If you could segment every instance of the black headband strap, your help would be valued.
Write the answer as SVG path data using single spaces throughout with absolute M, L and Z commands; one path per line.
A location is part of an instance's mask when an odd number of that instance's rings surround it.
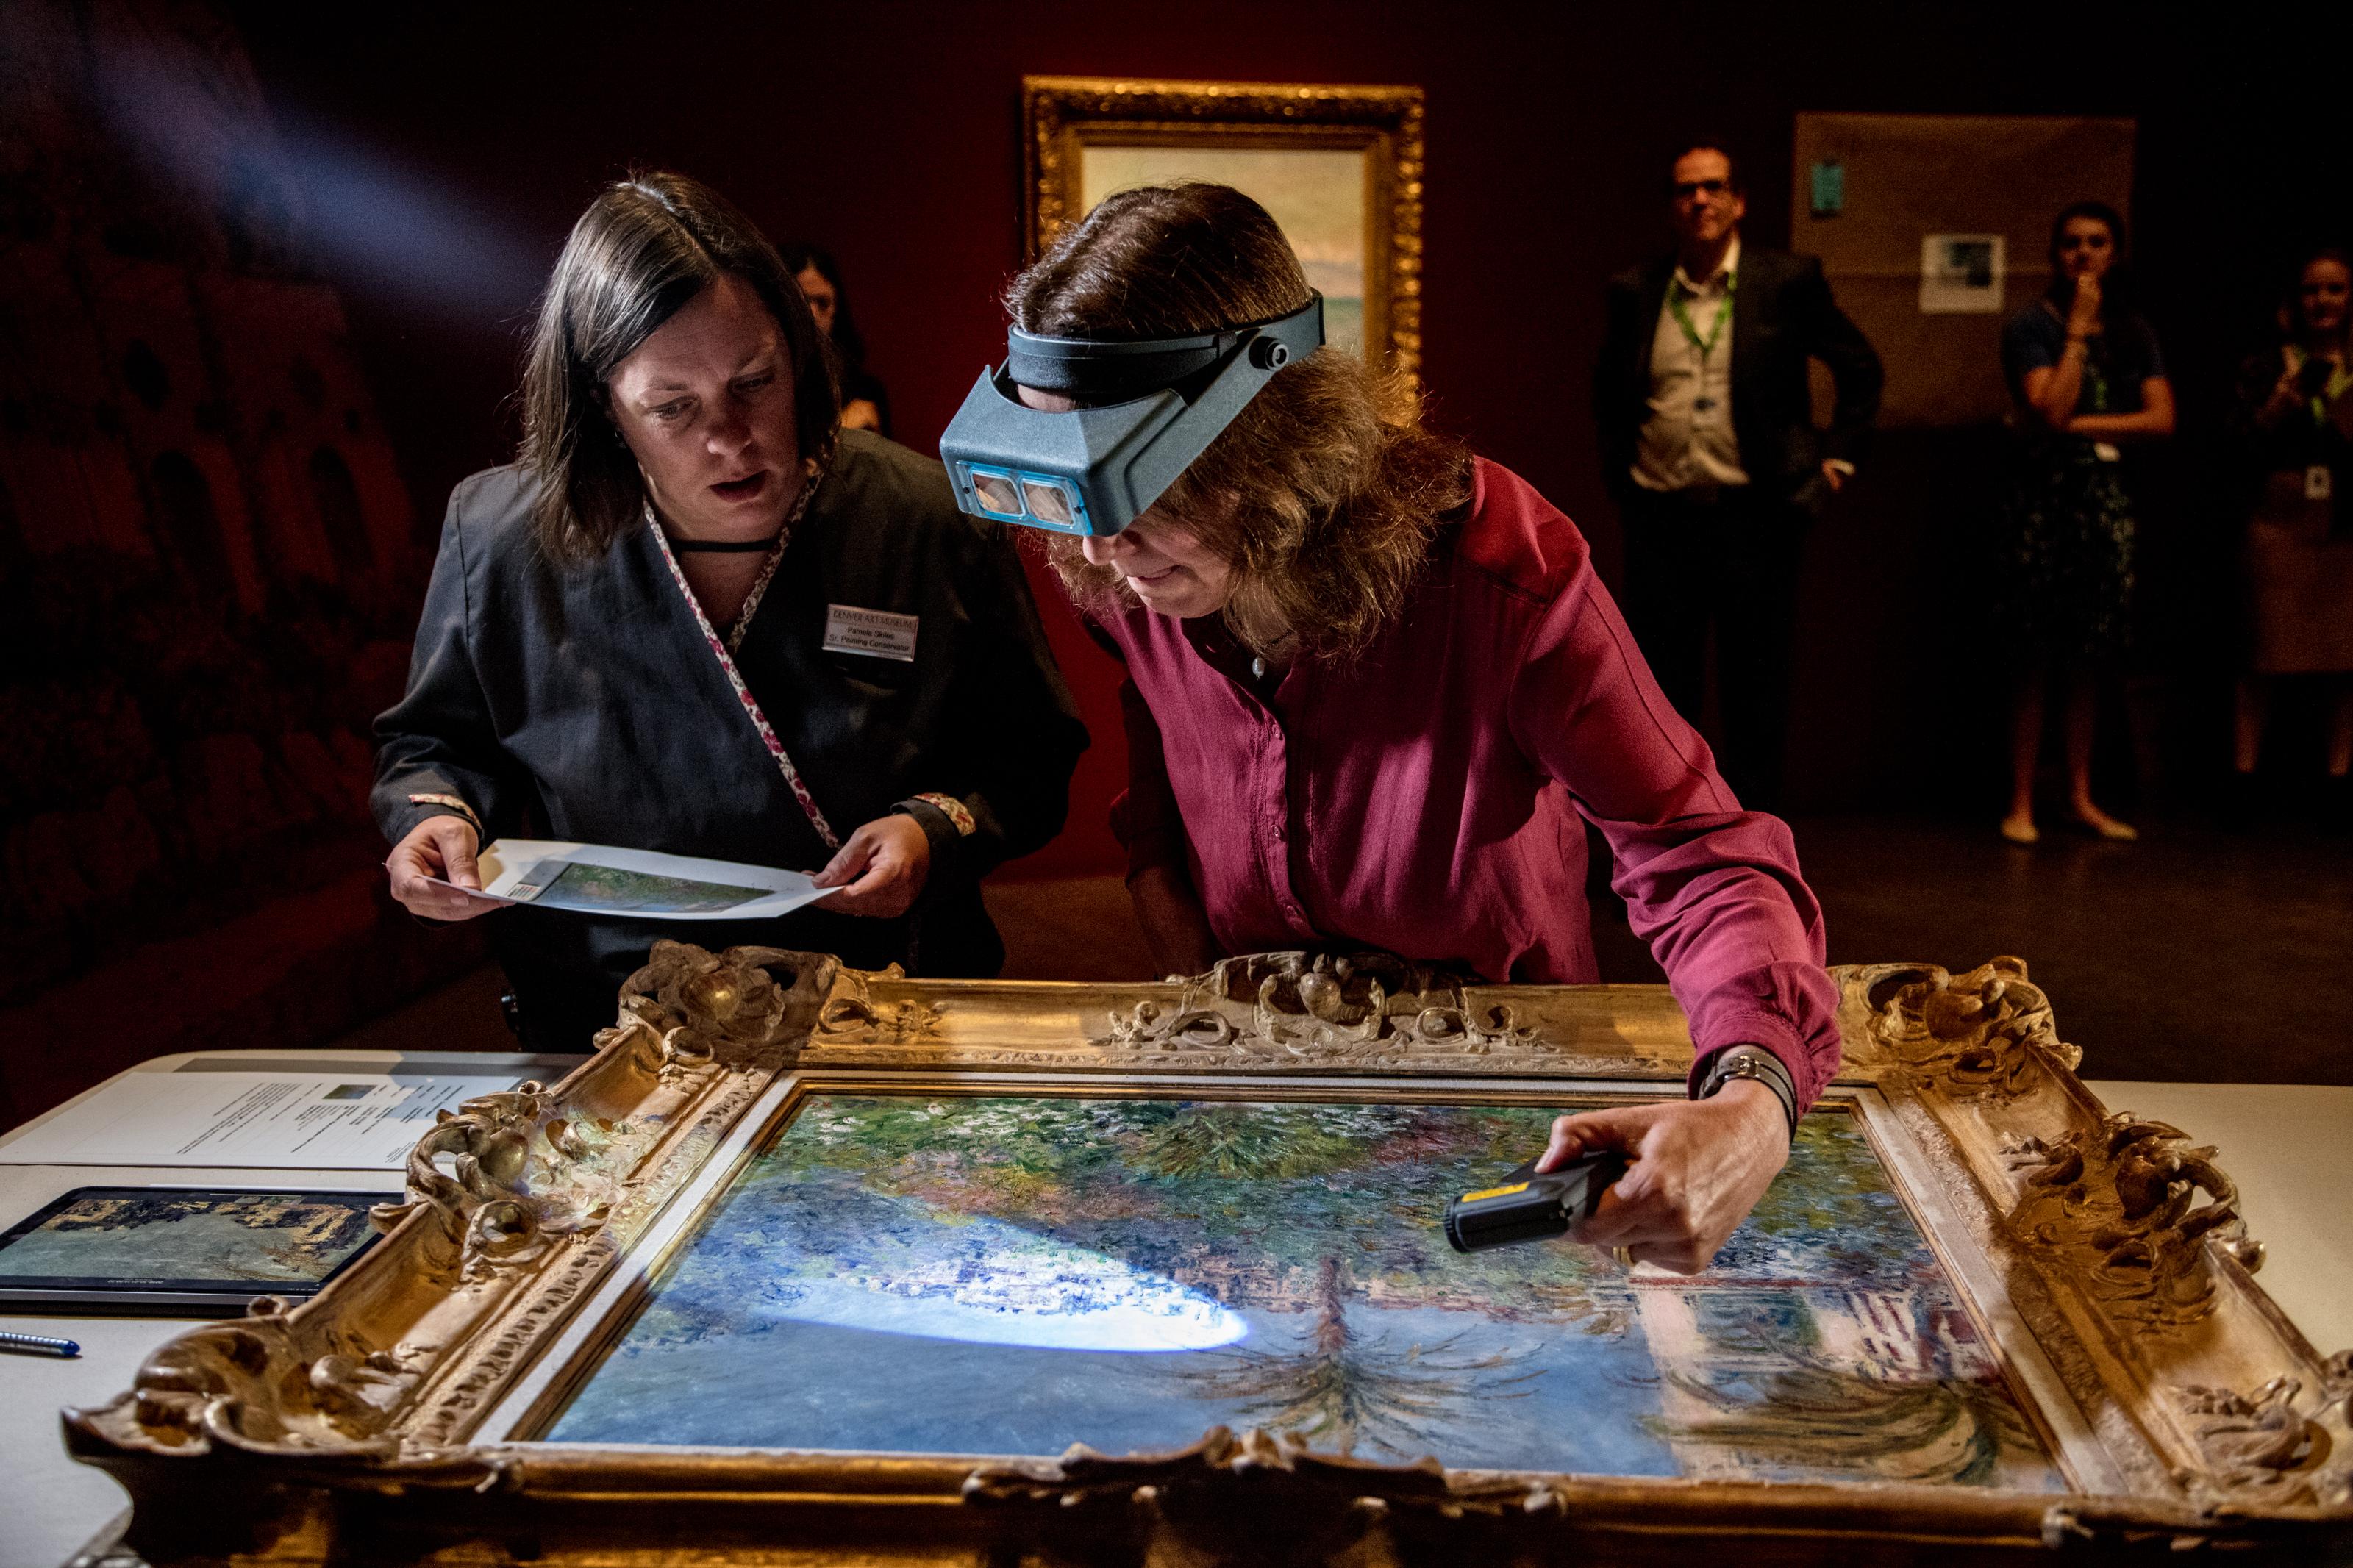
M 1124 341 L 1039 336 L 1014 327 L 1008 330 L 1006 373 L 1017 384 L 1089 400 L 1119 401 L 1166 388 L 1219 362 L 1253 331 L 1289 321 L 1321 303 L 1319 295 L 1300 311 L 1212 331 L 1163 339 Z

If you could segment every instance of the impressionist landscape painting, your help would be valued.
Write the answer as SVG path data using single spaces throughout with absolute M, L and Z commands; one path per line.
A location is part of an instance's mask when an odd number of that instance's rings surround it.
M 1079 160 L 1077 215 L 1083 216 L 1113 191 L 1179 180 L 1199 180 L 1231 185 L 1256 200 L 1276 222 L 1300 260 L 1309 284 L 1324 295 L 1326 342 L 1346 353 L 1364 355 L 1366 276 L 1370 262 L 1366 197 L 1367 155 L 1362 149 L 1341 147 L 1232 147 L 1195 143 L 1127 146 L 1087 143 Z
M 1397 1462 L 1434 1454 L 1450 1466 L 1620 1475 L 1894 1480 L 2055 1491 L 2065 1483 L 1851 1112 L 1827 1108 L 1806 1118 L 1788 1169 L 1708 1273 L 1685 1279 L 1559 1241 L 1457 1256 L 1437 1223 L 1446 1195 L 1484 1184 L 1541 1148 L 1554 1108 L 1145 1098 L 811 1095 L 674 1254 L 637 1317 L 543 1435 L 550 1440 L 991 1455 L 1057 1454 L 1074 1440 L 1111 1453 L 1176 1449 L 1217 1425 L 1295 1433 L 1317 1448 Z

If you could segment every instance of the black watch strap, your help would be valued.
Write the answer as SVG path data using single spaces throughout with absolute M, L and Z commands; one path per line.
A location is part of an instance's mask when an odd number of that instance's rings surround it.
M 1717 1094 L 1729 1081 L 1745 1079 L 1761 1082 L 1770 1089 L 1781 1102 L 1790 1136 L 1793 1142 L 1799 1118 L 1794 1085 L 1789 1072 L 1778 1057 L 1757 1046 L 1744 1044 L 1727 1047 L 1713 1058 L 1707 1072 L 1692 1092 L 1694 1100 L 1703 1100 Z

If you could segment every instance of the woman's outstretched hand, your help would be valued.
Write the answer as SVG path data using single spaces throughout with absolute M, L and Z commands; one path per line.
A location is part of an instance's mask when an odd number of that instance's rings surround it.
M 818 887 L 839 889 L 814 907 L 855 915 L 886 919 L 904 913 L 921 894 L 927 878 L 931 853 L 930 840 L 922 825 L 910 815 L 896 813 L 860 826 L 813 880 Z
M 385 862 L 393 898 L 417 916 L 442 921 L 464 921 L 486 912 L 494 906 L 453 889 L 481 888 L 477 861 L 479 839 L 473 826 L 455 815 L 436 814 L 419 823 L 395 846 Z M 441 886 L 428 878 L 453 885 Z
M 1780 1099 L 1765 1084 L 1735 1079 L 1710 1099 L 1649 1104 L 1563 1116 L 1554 1123 L 1551 1141 L 1536 1168 L 1546 1172 L 1583 1153 L 1613 1149 L 1628 1157 L 1629 1169 L 1602 1196 L 1596 1211 L 1569 1234 L 1573 1241 L 1627 1248 L 1633 1258 L 1688 1275 L 1705 1269 L 1764 1194 L 1788 1158 L 1788 1125 Z

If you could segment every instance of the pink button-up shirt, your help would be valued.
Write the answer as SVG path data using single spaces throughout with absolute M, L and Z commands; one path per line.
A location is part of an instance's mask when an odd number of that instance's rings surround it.
M 1215 616 L 1184 622 L 1134 606 L 1100 615 L 1101 631 L 1125 663 L 1131 787 L 1113 811 L 1135 871 L 1182 858 L 1226 952 L 1353 943 L 1461 967 L 1494 981 L 1587 984 L 1599 979 L 1584 890 L 1588 817 L 1609 843 L 1634 931 L 1651 943 L 1688 1016 L 1700 1058 L 1743 1041 L 1775 1052 L 1809 1104 L 1834 1074 L 1841 1057 L 1820 907 L 1800 876 L 1790 832 L 1778 818 L 1741 809 L 1699 737 L 1660 693 L 1572 522 L 1511 471 L 1480 458 L 1469 515 L 1442 528 L 1404 609 L 1360 656 L 1299 660 L 1274 678 L 1254 678 L 1250 658 Z

